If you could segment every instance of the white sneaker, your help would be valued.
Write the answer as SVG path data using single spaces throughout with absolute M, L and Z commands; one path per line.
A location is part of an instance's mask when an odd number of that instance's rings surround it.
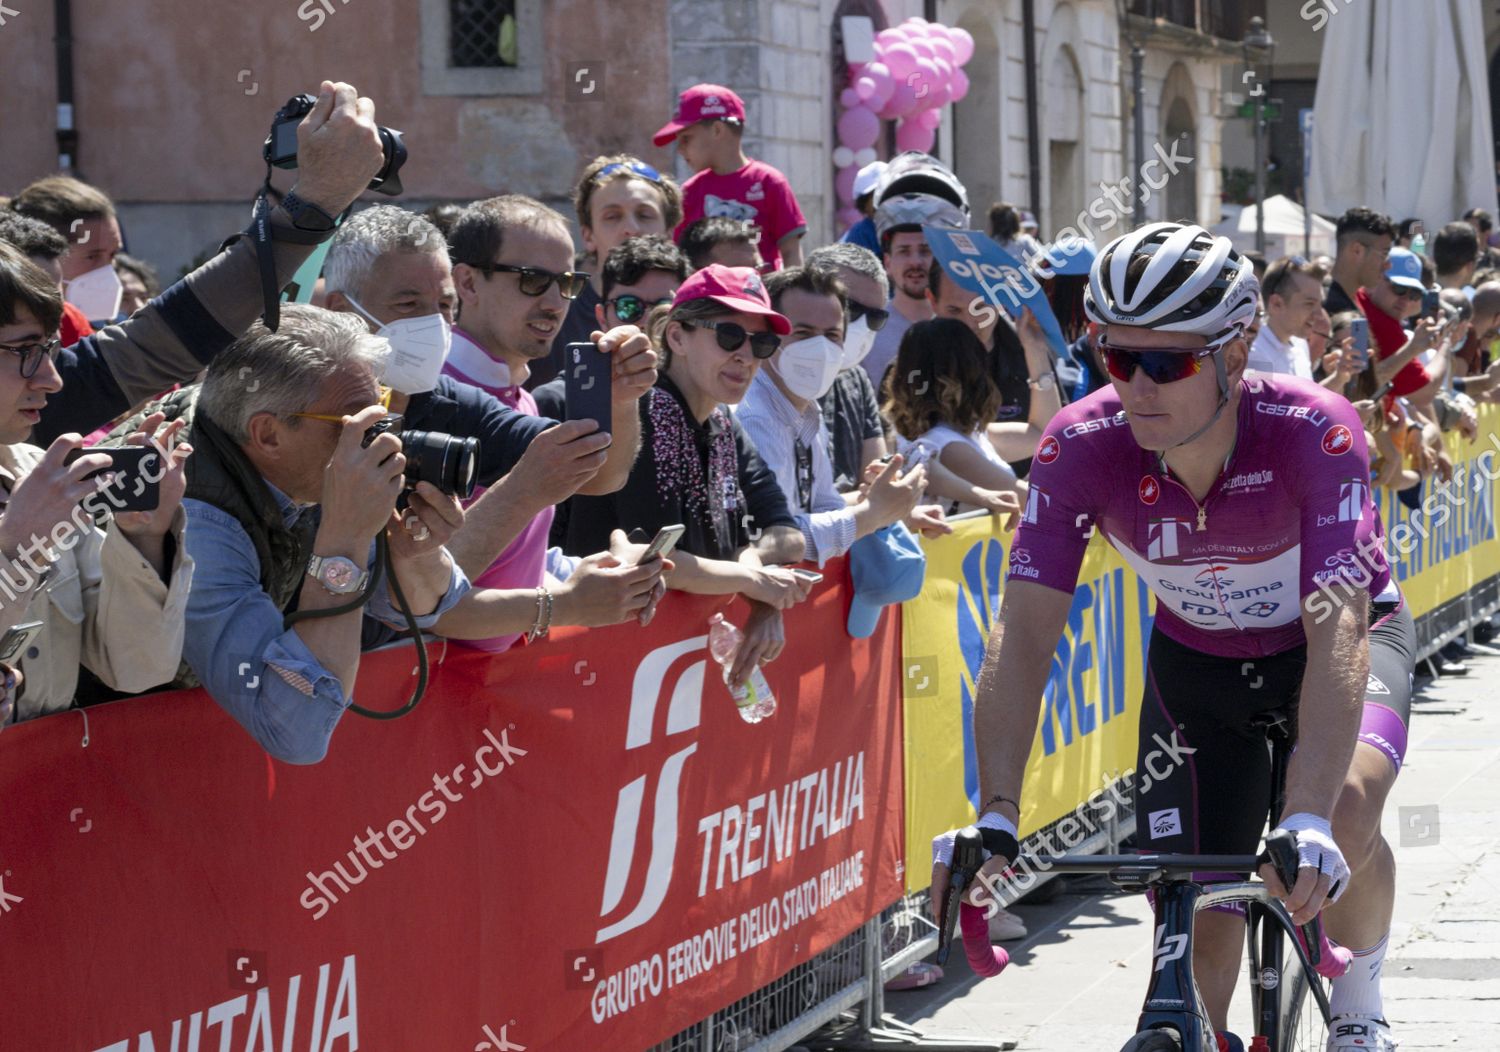
M 1389 1024 L 1382 1019 L 1348 1014 L 1335 1017 L 1331 1023 L 1326 1052 L 1395 1052 L 1398 1046 L 1391 1034 Z
M 997 907 L 995 914 L 988 919 L 988 931 L 991 942 L 1010 941 L 1026 937 L 1028 933 L 1026 926 L 1020 917 L 1002 908 Z

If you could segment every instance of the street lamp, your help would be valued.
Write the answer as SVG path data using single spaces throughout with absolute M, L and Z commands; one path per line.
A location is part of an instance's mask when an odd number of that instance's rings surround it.
M 1251 94 L 1253 108 L 1256 202 L 1256 224 L 1255 241 L 1256 251 L 1263 254 L 1265 249 L 1264 211 L 1263 206 L 1265 195 L 1265 117 L 1264 100 L 1267 93 L 1265 86 L 1261 84 L 1255 59 L 1263 56 L 1268 67 L 1276 44 L 1267 29 L 1263 17 L 1251 17 L 1242 46 L 1247 69 L 1255 74 L 1251 79 L 1255 81 Z

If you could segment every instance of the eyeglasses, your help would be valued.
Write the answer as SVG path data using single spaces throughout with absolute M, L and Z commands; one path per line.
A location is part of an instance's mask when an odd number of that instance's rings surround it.
M 46 341 L 18 346 L 0 346 L 0 350 L 4 350 L 17 355 L 20 374 L 23 378 L 31 378 L 36 374 L 44 356 L 55 363 L 60 350 L 60 340 L 56 337 Z
M 848 300 L 847 319 L 850 324 L 862 318 L 866 318 L 868 329 L 872 332 L 879 332 L 890 318 L 890 310 L 867 306 L 852 300 Z
M 1201 360 L 1215 353 L 1219 347 L 1128 349 L 1114 347 L 1101 341 L 1100 348 L 1104 356 L 1107 370 L 1111 376 L 1123 382 L 1129 382 L 1138 367 L 1143 370 L 1151 381 L 1159 385 L 1173 383 L 1197 374 L 1202 369 Z
M 489 276 L 495 272 L 515 273 L 519 276 L 518 283 L 521 293 L 531 297 L 544 295 L 551 284 L 556 283 L 563 297 L 570 300 L 578 296 L 591 277 L 590 273 L 578 271 L 553 272 L 541 268 L 494 263 L 469 263 L 469 265 Z
M 294 417 L 318 420 L 339 424 L 343 423 L 344 418 L 351 414 L 323 414 L 303 412 L 295 412 L 287 415 Z M 389 410 L 394 391 L 390 388 L 382 385 L 378 388 L 380 393 L 379 403 L 384 410 Z
M 742 325 L 732 322 L 692 321 L 685 320 L 680 323 L 686 327 L 715 331 L 719 348 L 731 353 L 737 351 L 749 340 L 753 356 L 758 359 L 767 359 L 777 352 L 781 344 L 781 337 L 774 333 L 749 333 Z
M 642 162 L 619 162 L 606 165 L 595 174 L 594 181 L 600 181 L 616 173 L 625 172 L 658 183 L 662 181 L 661 173 L 656 169 Z
M 1419 300 L 1423 297 L 1424 293 L 1418 290 L 1392 282 L 1388 282 L 1393 294 L 1399 299 Z
M 616 315 L 620 321 L 628 324 L 638 321 L 653 306 L 673 303 L 673 296 L 669 296 L 652 301 L 648 301 L 633 294 L 623 294 L 604 301 L 613 307 Z

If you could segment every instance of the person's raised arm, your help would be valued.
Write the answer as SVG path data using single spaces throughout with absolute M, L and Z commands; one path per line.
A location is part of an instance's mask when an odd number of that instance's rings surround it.
M 190 381 L 228 344 L 244 333 L 265 308 L 253 225 L 250 232 L 230 239 L 225 249 L 163 292 L 125 322 L 107 327 L 58 353 L 57 364 L 64 390 L 48 400 L 32 438 L 43 447 L 68 430 L 87 433 L 177 383 Z M 357 198 L 384 162 L 372 101 L 359 96 L 351 85 L 324 81 L 316 105 L 298 128 L 299 178 L 293 189 L 298 198 L 335 217 Z M 333 237 L 334 229 L 319 231 L 296 228 L 290 215 L 279 206 L 271 212 L 270 225 L 278 294 L 318 244 Z
M 1394 354 L 1378 360 L 1375 365 L 1375 375 L 1378 382 L 1383 383 L 1389 380 L 1412 360 L 1430 348 L 1440 326 L 1436 319 L 1428 318 L 1418 322 L 1407 342 Z

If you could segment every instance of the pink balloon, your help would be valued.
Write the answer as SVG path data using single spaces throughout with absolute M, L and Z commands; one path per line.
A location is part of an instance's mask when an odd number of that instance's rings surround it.
M 854 182 L 859 170 L 857 166 L 851 165 L 839 170 L 836 176 L 835 185 L 838 198 L 843 205 L 852 206 L 854 199 Z
M 935 131 L 914 120 L 904 120 L 897 129 L 895 139 L 898 150 L 913 150 L 925 153 L 931 150 L 935 141 Z
M 904 81 L 912 74 L 918 71 L 918 56 L 909 43 L 900 43 L 885 49 L 882 60 L 890 71 L 892 76 L 898 83 Z
M 920 107 L 920 103 L 916 95 L 916 88 L 911 84 L 897 80 L 891 97 L 884 107 L 877 114 L 882 119 L 895 119 L 904 117 Z
M 965 64 L 972 58 L 975 48 L 975 43 L 973 37 L 968 31 L 961 28 L 952 28 L 950 31 L 956 51 L 956 58 L 959 65 Z
M 939 109 L 934 108 L 923 111 L 916 115 L 915 120 L 924 127 L 931 129 L 935 131 L 940 127 L 942 119 L 942 115 Z
M 961 100 L 968 94 L 970 83 L 967 75 L 961 68 L 955 68 L 950 83 L 951 93 L 951 101 L 956 103 Z
M 839 210 L 837 214 L 837 219 L 842 229 L 847 229 L 855 224 L 862 218 L 862 214 L 855 208 L 851 207 L 847 207 Z
M 934 105 L 939 81 L 937 66 L 930 59 L 920 58 L 916 61 L 918 66 L 915 77 L 910 78 L 915 91 L 918 109 L 926 109 Z
M 880 52 L 896 44 L 904 43 L 906 39 L 906 34 L 898 28 L 892 27 L 880 31 L 875 37 L 875 51 Z
M 946 62 L 951 66 L 956 66 L 956 49 L 950 37 L 946 35 L 930 34 L 928 40 L 936 57 Z
M 875 61 L 868 64 L 861 79 L 868 79 L 874 82 L 874 95 L 869 99 L 871 109 L 879 111 L 890 99 L 895 87 L 895 82 L 889 69 L 883 62 Z
M 874 145 L 879 136 L 880 128 L 879 119 L 873 111 L 862 106 L 857 106 L 846 111 L 838 118 L 837 129 L 840 144 L 857 151 Z
M 852 90 L 858 102 L 870 101 L 876 94 L 877 86 L 874 80 L 867 75 L 861 75 L 855 82 Z M 845 108 L 853 108 L 854 104 L 844 103 Z M 841 103 L 845 96 L 841 95 Z
M 852 109 L 860 106 L 865 99 L 858 94 L 856 88 L 850 87 L 842 90 L 840 97 L 840 105 L 846 109 Z

